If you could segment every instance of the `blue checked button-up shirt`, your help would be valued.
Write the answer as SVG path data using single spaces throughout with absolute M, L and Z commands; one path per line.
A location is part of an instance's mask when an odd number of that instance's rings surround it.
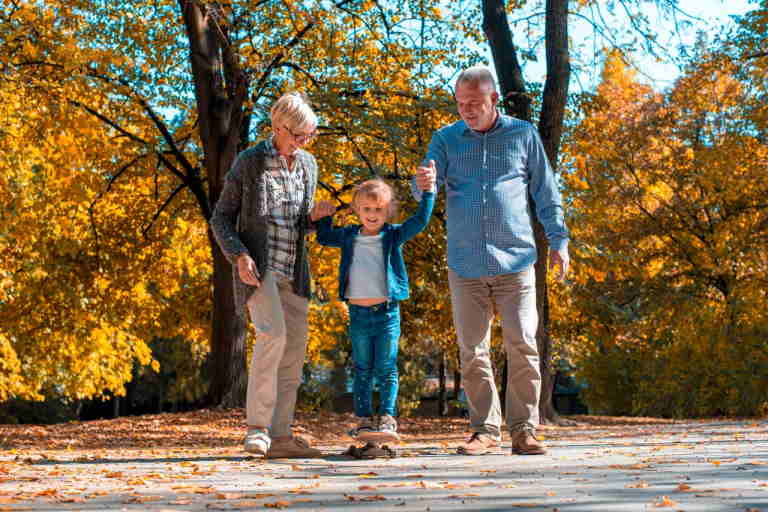
M 474 132 L 462 121 L 443 127 L 433 135 L 424 164 L 434 159 L 437 170 L 437 187 L 445 186 L 447 211 L 448 266 L 465 279 L 519 272 L 536 262 L 537 254 L 530 212 L 529 191 L 551 247 L 555 250 L 566 250 L 569 236 L 564 222 L 562 203 L 555 176 L 550 166 L 537 131 L 530 123 L 500 114 L 495 125 L 486 133 Z M 417 199 L 420 194 L 414 185 L 413 190 Z

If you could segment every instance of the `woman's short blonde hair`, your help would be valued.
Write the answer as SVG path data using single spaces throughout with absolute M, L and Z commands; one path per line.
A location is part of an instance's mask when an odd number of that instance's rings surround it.
M 398 203 L 394 189 L 381 178 L 374 178 L 363 182 L 356 186 L 353 193 L 352 202 L 352 208 L 357 212 L 358 201 L 364 198 L 374 200 L 379 204 L 388 204 L 388 220 L 395 216 L 397 212 Z
M 313 129 L 318 125 L 318 120 L 316 115 L 309 104 L 307 97 L 303 93 L 295 92 L 289 92 L 284 94 L 275 102 L 271 108 L 271 120 L 272 126 L 286 126 L 290 129 L 298 129 L 304 127 L 312 127 Z

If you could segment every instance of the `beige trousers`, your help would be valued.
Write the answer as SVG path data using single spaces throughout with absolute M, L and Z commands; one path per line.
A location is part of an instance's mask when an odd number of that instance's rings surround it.
M 468 400 L 471 426 L 474 432 L 486 433 L 498 438 L 501 433 L 501 408 L 490 357 L 490 334 L 495 306 L 501 317 L 504 346 L 507 358 L 508 372 L 506 398 L 506 425 L 512 432 L 527 426 L 534 428 L 539 424 L 539 402 L 541 382 L 538 351 L 535 337 L 538 321 L 536 305 L 535 272 L 532 266 L 522 272 L 495 276 L 467 279 L 449 270 L 449 283 L 451 292 L 453 316 L 459 344 L 463 386 Z
M 267 427 L 272 437 L 290 436 L 307 343 L 308 327 L 308 300 L 293 293 L 291 281 L 268 270 L 260 287 L 248 300 L 247 305 L 256 333 L 249 373 L 246 406 L 247 423 L 249 427 Z

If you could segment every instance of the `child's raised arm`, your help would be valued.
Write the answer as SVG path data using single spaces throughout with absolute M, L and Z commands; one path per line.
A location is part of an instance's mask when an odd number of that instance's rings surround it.
M 336 212 L 336 208 L 330 201 L 320 201 L 314 207 L 311 213 L 311 217 L 316 226 L 317 236 L 317 241 L 322 245 L 334 247 L 341 247 L 344 237 L 344 227 L 333 227 L 333 216 Z
M 324 200 L 315 204 L 310 214 L 312 222 L 315 222 L 319 219 L 325 217 L 334 215 L 336 211 L 336 207 L 330 202 L 326 200 Z
M 424 229 L 427 225 L 430 219 L 434 205 L 435 199 L 435 193 L 432 191 L 423 191 L 417 211 L 399 227 L 401 243 L 406 241 L 413 237 Z

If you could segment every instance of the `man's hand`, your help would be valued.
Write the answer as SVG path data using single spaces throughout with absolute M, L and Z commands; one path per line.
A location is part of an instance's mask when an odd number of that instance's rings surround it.
M 555 266 L 559 266 L 559 273 L 557 279 L 561 282 L 565 281 L 565 279 L 569 266 L 569 256 L 567 248 L 566 248 L 559 251 L 550 249 L 550 260 L 549 269 L 552 270 Z
M 257 287 L 260 287 L 260 281 L 258 277 L 258 271 L 254 261 L 247 253 L 243 253 L 238 256 L 237 263 L 238 273 L 241 280 L 246 284 Z
M 434 190 L 436 182 L 436 168 L 434 160 L 431 159 L 428 166 L 421 166 L 417 168 L 416 177 L 416 182 L 417 186 L 420 190 L 425 192 Z
M 311 212 L 310 217 L 313 222 L 325 217 L 334 215 L 336 212 L 336 207 L 330 202 L 324 200 L 316 203 Z

